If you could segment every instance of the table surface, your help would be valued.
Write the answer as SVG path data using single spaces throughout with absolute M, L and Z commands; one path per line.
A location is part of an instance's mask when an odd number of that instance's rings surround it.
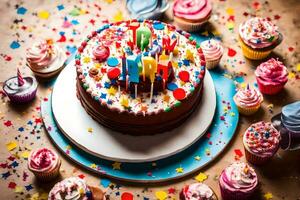
M 205 31 L 201 32 L 202 36 L 212 33 L 221 38 L 225 47 L 225 52 L 221 62 L 221 68 L 226 70 L 225 76 L 234 80 L 244 80 L 244 83 L 255 84 L 254 69 L 261 61 L 249 61 L 243 57 L 237 39 L 238 26 L 241 22 L 254 15 L 268 17 L 278 25 L 284 37 L 283 42 L 270 56 L 281 59 L 289 69 L 289 80 L 283 92 L 275 96 L 266 96 L 262 108 L 258 113 L 250 117 L 241 117 L 236 135 L 231 144 L 221 156 L 208 166 L 190 176 L 175 181 L 152 185 L 134 184 L 112 180 L 97 176 L 82 169 L 61 155 L 63 161 L 60 179 L 71 176 L 78 176 L 86 179 L 89 184 L 105 188 L 111 199 L 121 199 L 121 195 L 126 192 L 134 195 L 136 199 L 163 199 L 165 194 L 170 199 L 178 199 L 178 193 L 185 184 L 196 182 L 195 177 L 207 179 L 204 182 L 213 188 L 219 197 L 218 176 L 225 167 L 236 160 L 245 161 L 244 151 L 242 145 L 242 134 L 251 123 L 262 120 L 269 121 L 274 114 L 278 113 L 283 105 L 300 99 L 300 63 L 299 56 L 300 50 L 298 41 L 300 37 L 300 20 L 299 16 L 300 4 L 299 0 L 274 0 L 270 1 L 256 0 L 252 1 L 248 0 L 214 0 L 213 14 Z M 72 53 L 83 38 L 90 32 L 108 21 L 127 20 L 129 16 L 125 8 L 125 1 L 104 0 L 94 1 L 59 1 L 33 0 L 29 1 L 15 0 L 0 0 L 0 35 L 1 39 L 0 52 L 0 79 L 1 83 L 8 78 L 16 74 L 16 67 L 20 68 L 23 74 L 31 74 L 30 70 L 25 65 L 25 51 L 37 38 L 49 39 L 59 43 L 67 53 Z M 43 129 L 40 113 L 40 100 L 46 98 L 51 91 L 50 84 L 44 83 L 39 85 L 38 96 L 33 103 L 23 106 L 10 104 L 7 97 L 1 92 L 0 117 L 0 177 L 1 199 L 44 199 L 54 183 L 42 184 L 37 182 L 26 166 L 29 150 L 44 146 L 55 149 Z M 300 151 L 288 152 L 280 150 L 271 162 L 261 167 L 254 167 L 258 174 L 260 182 L 260 190 L 255 199 L 280 199 L 291 200 L 300 199 Z M 167 11 L 165 20 L 171 22 L 172 18 L 170 10 Z

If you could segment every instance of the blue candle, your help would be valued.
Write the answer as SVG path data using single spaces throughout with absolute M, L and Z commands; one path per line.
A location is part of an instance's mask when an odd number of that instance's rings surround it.
M 135 55 L 131 55 L 127 57 L 127 65 L 129 77 L 129 82 L 138 83 L 139 83 L 139 73 L 138 64 L 140 61 L 140 57 Z
M 126 58 L 125 53 L 123 50 L 122 61 L 122 80 L 126 80 L 127 69 L 126 64 Z

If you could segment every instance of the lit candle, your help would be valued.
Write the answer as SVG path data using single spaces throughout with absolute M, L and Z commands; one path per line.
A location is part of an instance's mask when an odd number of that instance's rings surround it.
M 140 23 L 138 22 L 133 22 L 131 23 L 130 23 L 128 28 L 132 31 L 133 43 L 136 44 L 136 34 L 138 27 L 139 29 Z
M 149 44 L 150 39 L 152 35 L 151 31 L 148 27 L 144 26 L 142 26 L 137 29 L 137 42 L 136 44 L 143 52 L 144 48 L 147 48 Z

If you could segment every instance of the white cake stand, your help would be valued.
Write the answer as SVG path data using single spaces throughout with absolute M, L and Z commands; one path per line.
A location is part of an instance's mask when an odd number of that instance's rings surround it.
M 61 73 L 57 79 L 53 89 L 52 104 L 53 114 L 58 126 L 63 134 L 73 143 L 81 149 L 96 156 L 104 159 L 122 162 L 142 162 L 153 161 L 171 156 L 180 152 L 192 145 L 195 142 L 204 134 L 210 125 L 213 119 L 216 106 L 216 94 L 212 78 L 207 70 L 204 82 L 204 91 L 202 99 L 198 108 L 181 126 L 169 132 L 146 136 L 133 136 L 113 131 L 101 125 L 90 117 L 86 112 L 79 101 L 76 96 L 76 74 L 74 62 L 71 62 Z M 92 132 L 87 131 L 92 129 Z

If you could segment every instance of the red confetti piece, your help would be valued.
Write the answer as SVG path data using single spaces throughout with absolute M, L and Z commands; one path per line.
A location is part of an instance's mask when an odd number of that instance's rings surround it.
M 11 61 L 12 59 L 12 57 L 7 55 L 4 56 L 5 61 Z
M 121 72 L 119 68 L 110 68 L 108 71 L 107 75 L 110 80 L 115 79 L 119 76 Z
M 42 123 L 42 118 L 36 118 L 35 121 L 36 124 L 41 123 Z
M 60 39 L 56 41 L 59 42 L 65 42 L 66 41 L 66 37 L 63 35 L 61 35 Z
M 95 21 L 96 20 L 92 19 L 88 22 L 91 23 L 93 25 L 95 25 Z
M 85 175 L 83 174 L 79 174 L 78 177 L 82 179 L 86 178 L 85 177 Z
M 9 120 L 8 120 L 4 122 L 4 124 L 7 128 L 8 127 L 12 126 L 12 122 Z
M 16 183 L 15 182 L 11 182 L 8 184 L 8 188 L 13 189 L 17 188 L 16 187 Z
M 208 132 L 206 135 L 206 138 L 210 139 L 211 137 L 211 133 Z
M 224 116 L 220 116 L 220 120 L 225 121 L 225 117 Z
M 239 158 L 243 157 L 243 154 L 241 150 L 239 149 L 235 149 L 234 151 L 237 157 L 238 156 Z
M 288 49 L 291 53 L 294 49 L 293 47 L 289 47 Z
M 228 56 L 230 57 L 234 57 L 235 56 L 237 52 L 233 49 L 232 48 L 228 48 Z
M 256 1 L 254 1 L 252 5 L 254 9 L 259 9 L 260 7 L 260 3 Z
M 173 91 L 173 95 L 176 100 L 182 100 L 186 97 L 186 93 L 184 89 L 180 88 L 178 88 Z
M 276 20 L 278 20 L 282 17 L 281 16 L 277 14 L 277 15 L 274 16 L 275 21 Z
M 184 71 L 180 71 L 178 75 L 181 81 L 186 82 L 188 82 L 190 78 L 189 73 L 190 72 Z
M 133 194 L 132 194 L 128 192 L 124 192 L 121 197 L 121 200 L 133 200 Z
M 176 189 L 172 187 L 168 189 L 168 193 L 171 194 L 175 194 L 176 190 Z

